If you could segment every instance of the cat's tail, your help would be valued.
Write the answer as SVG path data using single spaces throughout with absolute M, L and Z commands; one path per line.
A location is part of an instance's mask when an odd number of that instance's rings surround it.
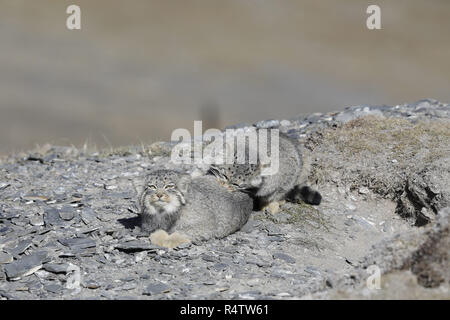
M 297 202 L 302 201 L 308 204 L 314 205 L 318 205 L 322 202 L 322 198 L 321 194 L 317 191 L 306 185 L 297 185 L 288 193 L 287 198 L 287 200 L 293 202 Z

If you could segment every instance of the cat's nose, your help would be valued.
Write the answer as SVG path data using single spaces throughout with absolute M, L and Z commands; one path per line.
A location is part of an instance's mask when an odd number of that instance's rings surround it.
M 161 198 L 165 195 L 161 192 L 157 192 L 156 195 L 158 198 Z

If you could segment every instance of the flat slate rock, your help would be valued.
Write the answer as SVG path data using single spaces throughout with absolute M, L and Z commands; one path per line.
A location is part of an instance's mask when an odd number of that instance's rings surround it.
M 11 220 L 11 219 L 19 217 L 20 215 L 19 211 L 15 210 L 8 212 L 1 211 L 0 214 L 0 220 Z
M 1 182 L 0 183 L 0 190 L 2 190 L 8 187 L 9 186 L 11 185 L 9 183 Z
M 59 214 L 60 218 L 66 221 L 69 221 L 73 219 L 74 217 L 74 211 L 70 211 L 66 210 L 64 211 L 60 211 Z
M 0 234 L 5 234 L 12 231 L 12 229 L 8 227 L 4 226 L 6 227 L 0 227 Z
M 29 239 L 21 241 L 20 241 L 17 246 L 11 249 L 5 249 L 7 252 L 15 256 L 21 254 L 32 245 L 32 241 Z
M 60 263 L 48 263 L 44 265 L 43 264 L 43 269 L 49 272 L 57 274 L 67 273 L 69 266 L 68 264 Z
M 65 224 L 67 222 L 60 217 L 59 212 L 56 208 L 49 208 L 45 211 L 44 220 L 46 225 L 57 226 Z
M 161 282 L 154 282 L 146 287 L 143 292 L 144 295 L 154 295 L 162 293 L 169 292 L 170 291 L 170 287 L 167 285 Z
M 57 284 L 48 284 L 50 285 L 45 285 L 44 288 L 47 291 L 56 294 L 60 293 L 64 288 L 61 285 Z
M 79 237 L 75 238 L 70 238 L 57 240 L 63 245 L 75 250 L 80 250 L 88 248 L 96 247 L 96 241 L 90 238 L 86 237 Z
M 43 226 L 45 224 L 44 221 L 43 217 L 38 215 L 34 215 L 36 216 L 32 216 L 29 220 L 31 221 L 29 221 L 31 225 L 36 226 Z
M 3 268 L 6 274 L 9 279 L 16 279 L 32 274 L 41 268 L 43 263 L 47 260 L 48 255 L 46 251 L 40 251 L 30 255 L 22 258 L 4 266 Z
M 88 225 L 97 221 L 96 215 L 93 209 L 91 208 L 84 208 L 81 212 L 81 218 L 83 222 L 87 225 Z
M 291 264 L 292 264 L 296 263 L 296 259 L 286 254 L 281 252 L 276 252 L 278 253 L 274 253 L 273 256 L 274 259 L 279 259 Z
M 114 247 L 117 249 L 124 252 L 130 253 L 142 251 L 156 251 L 159 247 L 147 242 L 137 241 L 127 241 L 129 242 L 124 242 L 117 245 Z

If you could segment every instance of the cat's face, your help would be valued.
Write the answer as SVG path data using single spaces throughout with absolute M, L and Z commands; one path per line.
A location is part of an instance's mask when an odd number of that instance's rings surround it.
M 145 184 L 143 188 L 143 192 L 141 196 L 141 204 L 145 207 L 147 212 L 155 212 L 163 211 L 169 213 L 178 211 L 185 202 L 182 191 L 180 189 L 180 183 L 182 179 L 182 175 L 175 171 L 162 169 L 153 172 L 148 175 L 145 180 Z
M 261 185 L 262 179 L 259 173 L 259 164 L 231 164 L 233 165 L 211 166 L 211 172 L 217 177 L 222 180 L 225 181 L 233 187 L 238 190 L 248 190 L 252 189 L 257 188 Z

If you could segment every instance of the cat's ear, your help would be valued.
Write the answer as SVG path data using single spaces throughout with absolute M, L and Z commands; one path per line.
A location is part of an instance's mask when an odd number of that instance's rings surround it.
M 207 173 L 215 176 L 220 179 L 225 180 L 226 180 L 226 177 L 223 171 L 223 169 L 217 166 L 213 165 L 211 165 Z
M 191 177 L 188 175 L 182 175 L 177 184 L 178 189 L 184 194 L 186 193 L 189 187 L 190 181 L 191 181 Z

